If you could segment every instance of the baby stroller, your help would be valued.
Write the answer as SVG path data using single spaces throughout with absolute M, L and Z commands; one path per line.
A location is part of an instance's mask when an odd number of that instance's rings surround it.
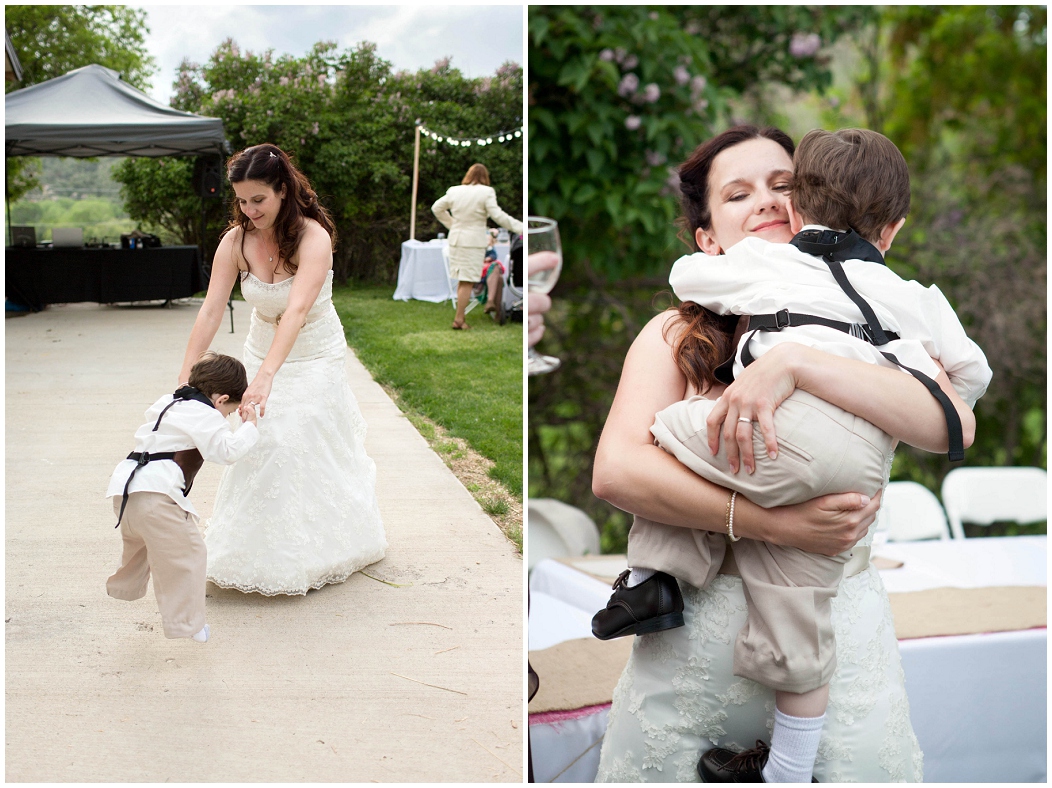
M 503 282 L 500 301 L 494 318 L 501 325 L 510 321 L 522 323 L 523 298 L 522 261 L 522 236 L 518 235 L 513 238 L 509 253 L 509 264 L 502 278 Z M 471 299 L 466 306 L 465 314 L 470 313 L 476 306 L 486 303 L 489 295 L 487 279 L 488 269 L 484 269 L 482 280 L 474 286 Z M 494 257 L 494 264 L 499 264 Z
M 508 321 L 522 323 L 523 319 L 523 236 L 520 234 L 515 236 L 511 244 L 509 255 L 509 268 L 502 299 L 503 312 L 501 324 Z

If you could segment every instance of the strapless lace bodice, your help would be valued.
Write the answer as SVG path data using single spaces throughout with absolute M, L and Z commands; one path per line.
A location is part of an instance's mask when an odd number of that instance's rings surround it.
M 274 322 L 282 315 L 287 307 L 289 295 L 296 277 L 294 276 L 276 283 L 266 283 L 249 273 L 242 279 L 241 290 L 245 299 L 264 320 Z M 331 305 L 333 276 L 333 272 L 330 270 L 315 302 L 307 316 L 307 322 L 309 323 L 323 316 Z
M 265 357 L 272 343 L 275 331 L 287 308 L 295 277 L 271 284 L 262 281 L 250 273 L 242 279 L 241 287 L 243 298 L 253 307 L 249 335 L 246 341 L 246 349 L 261 358 Z M 330 269 L 315 301 L 308 314 L 286 363 L 316 358 L 321 354 L 344 349 L 345 341 L 341 324 L 332 302 L 333 273 Z

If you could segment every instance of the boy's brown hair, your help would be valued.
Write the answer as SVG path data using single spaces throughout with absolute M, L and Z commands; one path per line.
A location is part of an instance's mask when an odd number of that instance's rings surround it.
M 230 402 L 239 403 L 248 385 L 246 368 L 238 359 L 206 350 L 192 368 L 189 377 L 188 384 L 208 396 L 228 394 Z
M 866 240 L 876 242 L 885 226 L 908 216 L 910 204 L 910 184 L 908 168 L 904 158 L 896 146 L 882 134 L 867 129 L 845 129 L 835 132 L 813 130 L 804 136 L 795 151 L 791 199 L 794 208 L 805 220 L 839 230 L 853 229 Z

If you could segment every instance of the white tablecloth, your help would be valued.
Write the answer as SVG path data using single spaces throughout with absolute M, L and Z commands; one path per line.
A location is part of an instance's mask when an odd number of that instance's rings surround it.
M 440 303 L 455 297 L 457 281 L 447 276 L 448 240 L 444 239 L 426 242 L 413 240 L 403 242 L 397 284 L 393 299 L 406 301 L 412 299 Z M 499 259 L 506 264 L 509 258 L 510 244 L 497 244 L 495 248 Z
M 1047 696 L 1047 630 L 1035 630 L 903 640 L 899 642 L 914 728 L 925 756 L 925 782 L 1042 782 L 1046 781 Z M 880 571 L 888 592 L 899 593 L 940 587 L 1041 586 L 1047 585 L 1046 536 L 1034 536 L 885 544 L 874 553 L 905 562 L 900 569 Z M 611 589 L 597 579 L 553 560 L 537 563 L 530 577 L 529 649 L 540 650 L 573 638 L 590 637 L 590 617 L 607 602 Z M 598 707 L 552 722 L 530 723 L 536 782 L 564 782 L 592 782 L 598 766 L 599 746 L 594 746 L 605 730 L 609 707 Z M 623 558 L 612 558 L 609 566 L 587 565 L 590 571 L 614 577 L 624 566 Z

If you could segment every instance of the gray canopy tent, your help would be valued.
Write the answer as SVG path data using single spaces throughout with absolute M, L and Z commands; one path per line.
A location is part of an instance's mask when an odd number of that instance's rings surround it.
M 63 76 L 7 94 L 5 98 L 6 155 L 89 157 L 106 156 L 194 156 L 206 154 L 222 155 L 227 148 L 221 119 L 201 116 L 177 110 L 162 104 L 122 80 L 118 72 L 98 65 L 89 65 L 69 72 Z
M 5 95 L 5 156 L 62 156 L 84 158 L 104 156 L 160 157 L 165 156 L 222 156 L 228 150 L 222 120 L 180 111 L 164 105 L 122 80 L 118 72 L 98 65 L 89 65 L 50 80 Z M 202 198 L 202 222 L 205 211 Z

